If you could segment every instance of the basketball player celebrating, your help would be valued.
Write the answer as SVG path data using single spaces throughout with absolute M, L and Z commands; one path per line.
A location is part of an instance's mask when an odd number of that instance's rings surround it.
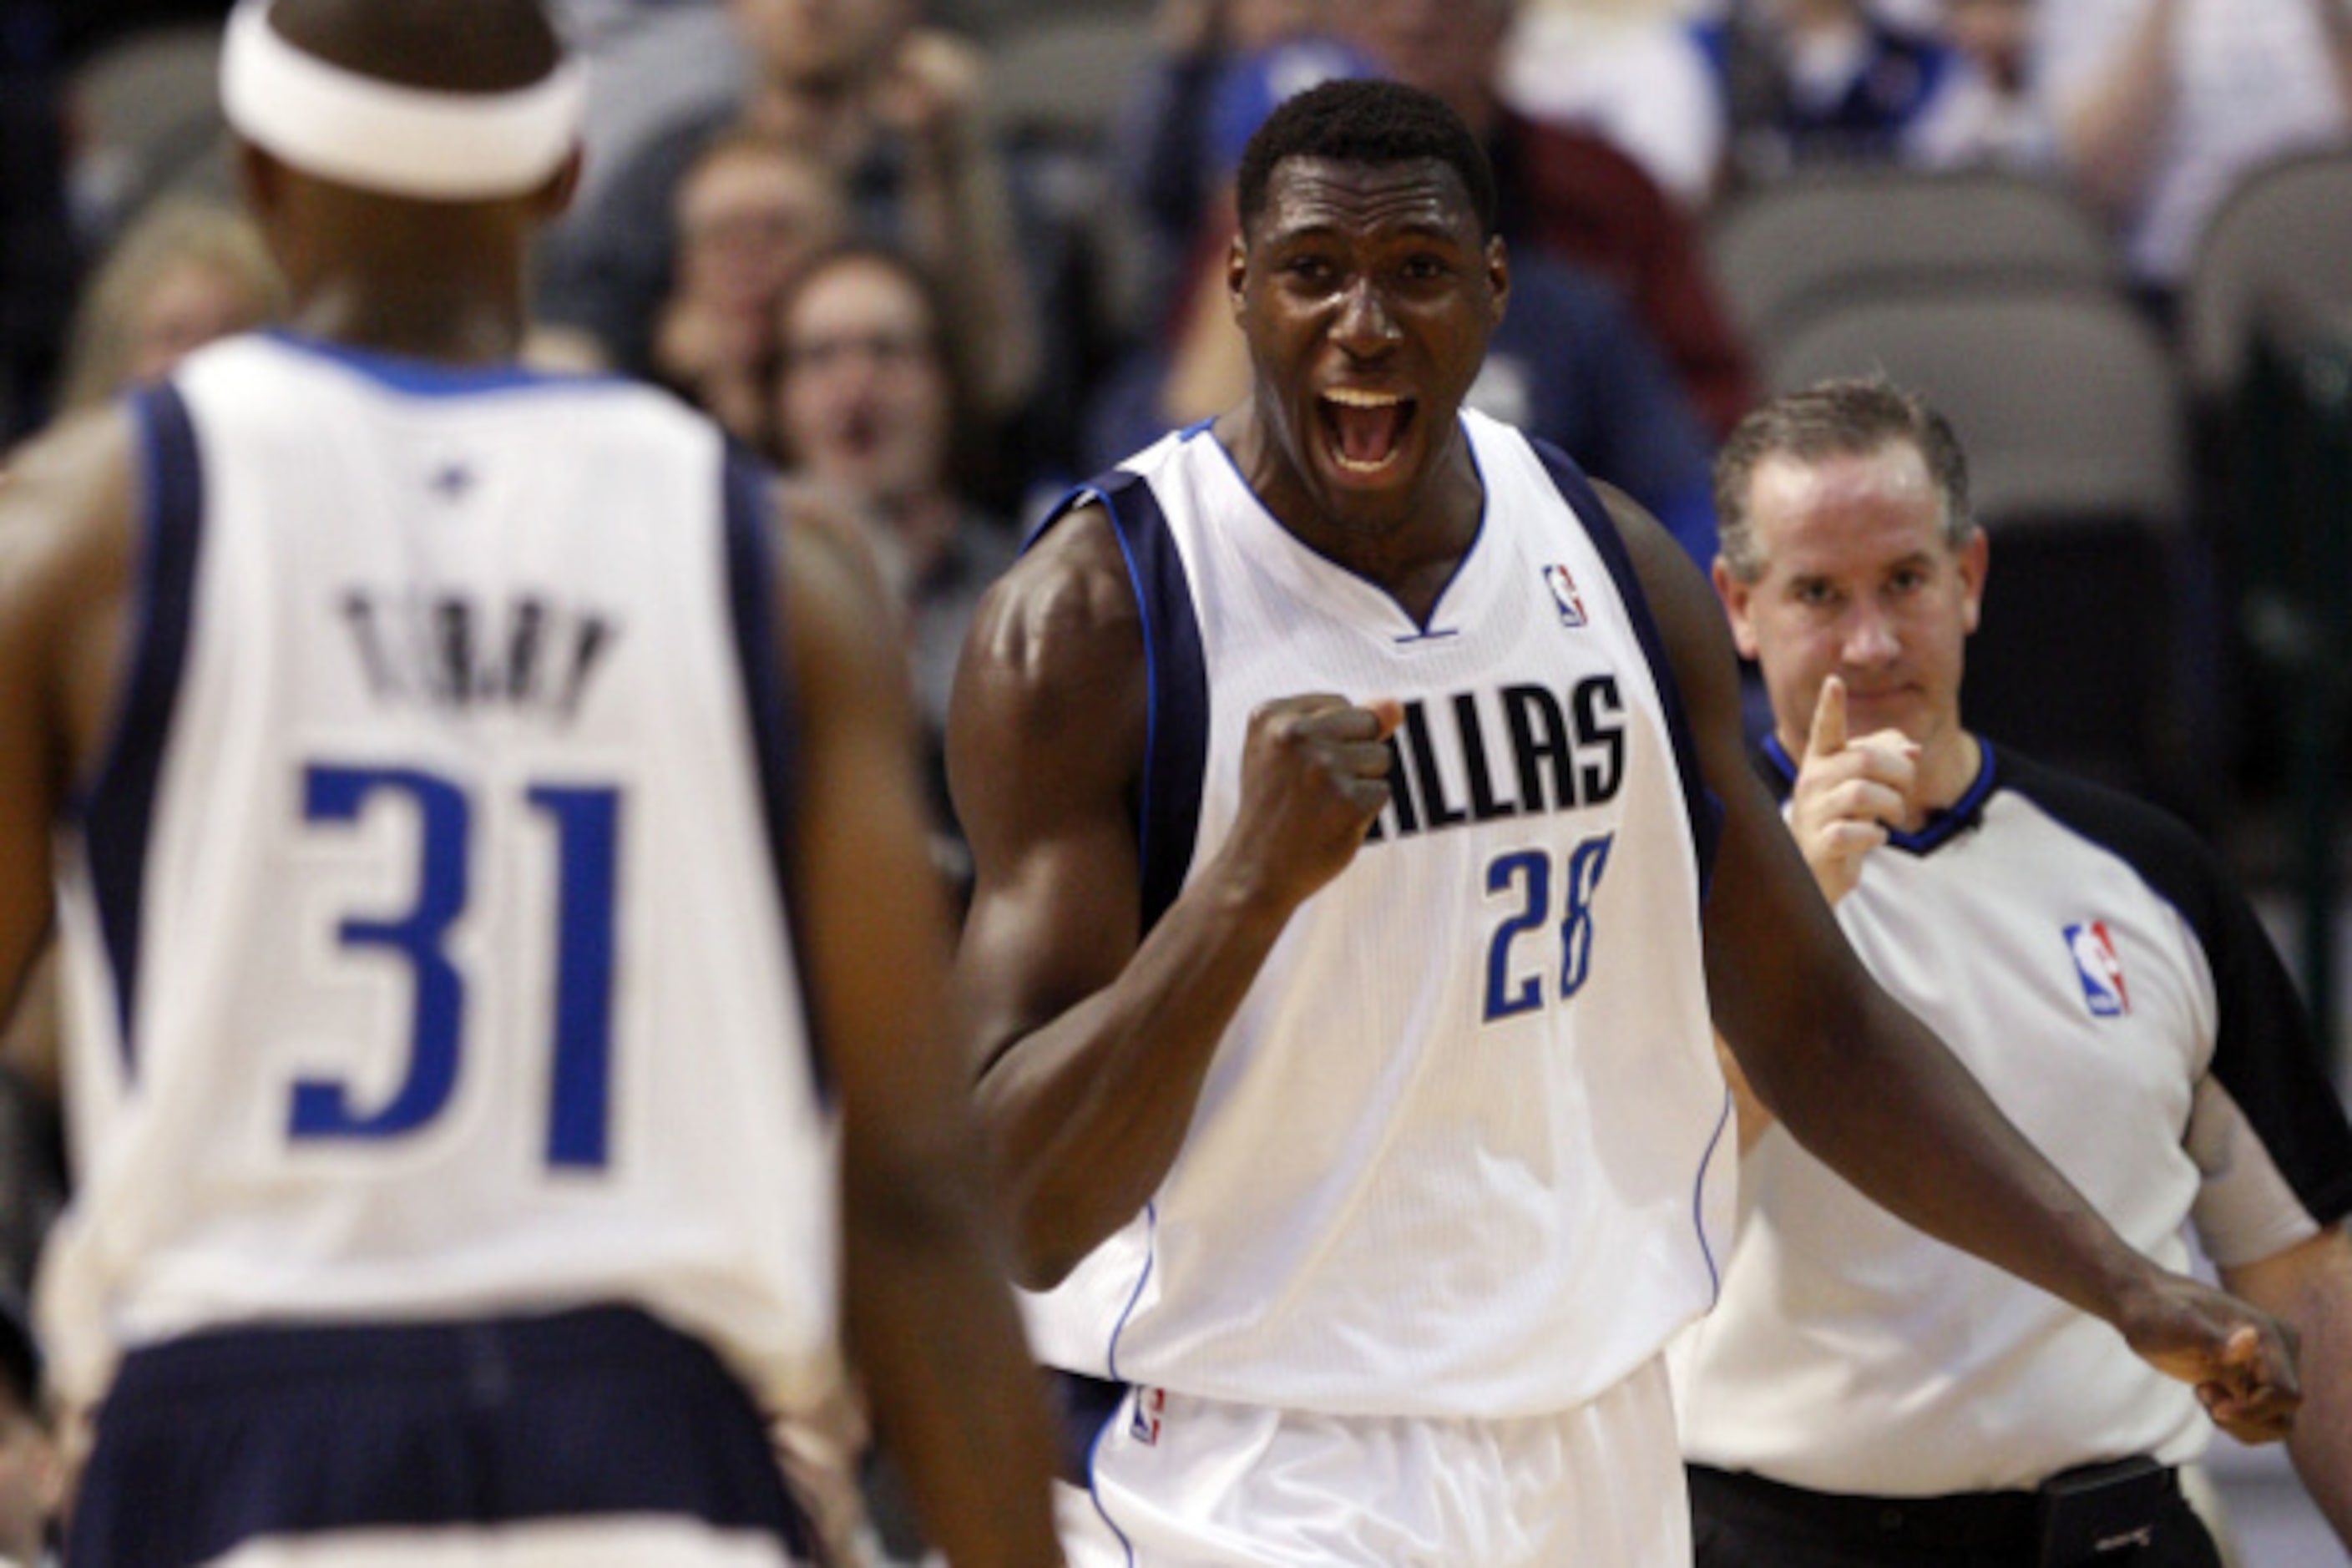
M 1687 1563 L 1691 1531 L 1659 1346 L 1709 1303 L 1730 1200 L 1729 1101 L 1711 1051 L 1710 1003 L 1766 1099 L 1825 1159 L 1909 1219 L 2044 1284 L 2202 1393 L 2232 1430 L 2275 1436 L 2297 1403 L 2291 1351 L 2270 1318 L 2133 1254 L 2013 1131 L 1943 1048 L 1861 971 L 1744 756 L 1729 641 L 1709 588 L 1655 522 L 1509 429 L 1459 409 L 1508 291 L 1483 154 L 1436 100 L 1389 82 L 1318 87 L 1276 110 L 1244 154 L 1229 281 L 1254 367 L 1248 401 L 1132 458 L 1055 518 L 984 605 L 968 645 L 951 722 L 950 770 L 979 868 L 959 970 L 978 1011 L 981 1106 L 1010 1172 L 1034 1336 L 1085 1424 L 1084 1480 L 1060 1493 L 1066 1544 L 1079 1563 L 1611 1565 Z
M 2131 1243 L 2178 1266 L 2189 1219 L 2227 1286 L 2298 1329 L 2305 1404 L 2288 1444 L 2295 1464 L 2339 1535 L 2352 1541 L 2352 1132 L 2323 1072 L 2303 1006 L 2251 910 L 2195 837 L 2158 812 L 1984 743 L 1962 723 L 1962 656 L 1985 586 L 1989 542 L 1969 511 L 1966 461 L 1948 424 L 1916 399 L 1880 382 L 1834 382 L 1778 399 L 1742 421 L 1717 459 L 1724 546 L 1714 574 L 1741 648 L 1759 661 L 1776 721 L 1765 749 L 1801 851 L 1869 969 L 1939 1031 L 2002 1107 Z M 2140 1540 L 2133 1564 L 2207 1568 L 2220 1560 L 2173 1472 L 2203 1451 L 2208 1433 L 2187 1391 L 2145 1367 L 2095 1321 L 1893 1220 L 1742 1102 L 1745 1215 L 1717 1310 L 1690 1333 L 1683 1402 L 1700 1563 L 1715 1567 L 2072 1563 L 2041 1542 Z
M 783 1564 L 808 1546 L 767 1436 L 837 1394 L 841 1330 L 937 1540 L 960 1563 L 1056 1562 L 1046 1489 L 1051 1437 L 992 1237 L 961 1073 L 942 1026 L 945 924 L 924 851 L 908 704 L 877 584 L 832 522 L 782 509 L 698 415 L 625 384 L 539 379 L 515 367 L 526 243 L 571 186 L 582 84 L 535 0 L 256 0 L 230 20 L 222 80 L 250 199 L 296 291 L 293 334 L 229 340 L 187 361 L 168 386 L 25 451 L 0 507 L 0 995 L 11 991 L 50 917 L 54 827 L 71 1015 L 67 1083 L 79 1191 L 42 1270 L 45 1331 L 64 1393 L 103 1408 L 69 1533 L 74 1563 Z

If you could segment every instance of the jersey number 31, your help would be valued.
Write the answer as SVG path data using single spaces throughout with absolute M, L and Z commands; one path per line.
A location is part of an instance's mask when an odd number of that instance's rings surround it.
M 458 785 L 424 772 L 404 769 L 312 766 L 305 773 L 303 809 L 307 822 L 353 824 L 379 794 L 407 797 L 420 822 L 421 868 L 415 902 L 396 919 L 343 919 L 336 931 L 344 947 L 388 949 L 407 966 L 413 984 L 408 1062 L 388 1102 L 361 1109 L 344 1081 L 304 1079 L 293 1085 L 289 1130 L 294 1139 L 393 1137 L 419 1128 L 444 1110 L 457 1084 L 466 1010 L 466 979 L 446 951 L 448 932 L 467 904 L 471 804 Z M 600 1167 L 607 1158 L 614 873 L 621 805 L 616 788 L 529 787 L 524 799 L 555 834 L 558 875 L 550 1107 L 544 1156 L 553 1167 Z

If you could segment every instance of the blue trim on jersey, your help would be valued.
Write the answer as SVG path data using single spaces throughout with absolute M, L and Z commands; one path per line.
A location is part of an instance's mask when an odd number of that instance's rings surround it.
M 592 387 L 626 388 L 637 384 L 615 374 L 543 371 L 511 363 L 484 365 L 458 365 L 373 351 L 317 338 L 281 328 L 261 329 L 258 335 L 287 348 L 341 365 L 395 391 L 418 397 L 452 397 L 553 387 L 572 390 Z
M 1086 1467 L 1086 1482 L 1089 1500 L 1097 1516 L 1120 1544 L 1128 1568 L 1134 1568 L 1136 1558 L 1132 1542 L 1111 1518 L 1104 1503 L 1097 1477 L 1099 1450 L 1104 1439 L 1114 1428 L 1129 1403 L 1140 1397 L 1140 1391 L 1130 1386 L 1118 1409 L 1098 1428 L 1088 1446 Z
M 1468 453 L 1480 491 L 1480 511 L 1472 538 L 1434 597 L 1426 618 L 1412 616 L 1383 583 L 1322 552 L 1284 523 L 1259 497 L 1229 448 L 1220 440 L 1214 445 L 1263 515 L 1312 553 L 1333 567 L 1370 585 L 1390 599 L 1416 629 L 1416 634 L 1396 639 L 1402 644 L 1453 636 L 1453 629 L 1439 630 L 1436 624 L 1447 595 L 1461 578 L 1485 534 L 1490 496 L 1466 426 L 1457 414 L 1457 432 Z M 1186 437 L 1209 427 L 1206 421 L 1186 432 Z
M 2000 784 L 1995 750 L 1990 742 L 1976 737 L 1980 752 L 1979 768 L 1969 784 L 1951 805 L 1930 811 L 1920 828 L 1910 832 L 1889 828 L 1887 843 L 1892 847 L 1916 856 L 1928 855 L 1976 823 L 1985 805 Z M 1766 735 L 1761 749 L 1780 780 L 1780 794 L 1784 802 L 1794 786 L 1800 768 L 1775 734 Z
M 1080 504 L 1096 497 L 1097 491 L 1092 484 L 1078 484 L 1066 488 L 1051 506 L 1045 509 L 1039 521 L 1021 538 L 1016 553 L 1024 553 L 1034 546 L 1040 538 L 1066 515 Z
M 1112 1331 L 1106 1352 L 1106 1363 L 1112 1381 L 1127 1383 L 1118 1365 L 1118 1342 L 1152 1273 L 1156 1261 L 1156 1202 L 1147 1201 L 1144 1213 L 1148 1231 L 1144 1265 Z M 1132 1543 L 1105 1510 L 1095 1477 L 1097 1458 L 1103 1436 L 1114 1428 L 1118 1418 L 1115 1413 L 1113 1420 L 1105 1424 L 1089 1446 L 1087 1462 L 1087 1491 L 1098 1516 L 1121 1543 L 1130 1568 L 1135 1561 Z M 1140 1396 L 1140 1391 L 1131 1386 L 1121 1409 Z
M 544 1521 L 657 1516 L 771 1538 L 805 1560 L 814 1534 L 774 1461 L 764 1420 L 751 1396 L 709 1347 L 631 1306 L 598 1305 L 545 1315 L 425 1322 L 243 1328 L 194 1334 L 130 1352 L 109 1394 L 68 1533 L 68 1560 L 76 1568 L 170 1568 L 217 1560 L 247 1543 L 371 1529 L 483 1531 Z
M 1704 903 L 1708 891 L 1724 816 L 1722 801 L 1705 784 L 1672 665 L 1627 549 L 1608 508 L 1570 458 L 1551 444 L 1529 437 L 1529 443 L 1613 577 L 1640 645 L 1648 661 L 1659 695 L 1678 773 L 1697 863 L 1699 898 Z
M 1128 1382 L 1119 1370 L 1118 1363 L 1118 1342 L 1152 1273 L 1156 1261 L 1156 1201 L 1147 1201 L 1144 1211 L 1147 1226 L 1147 1241 L 1145 1260 L 1136 1283 L 1113 1328 L 1106 1352 L 1106 1364 L 1112 1381 Z
M 1160 506 L 1146 480 L 1132 473 L 1115 471 L 1095 481 L 1087 493 L 1101 502 L 1112 523 L 1141 616 L 1148 689 L 1146 747 L 1138 823 L 1141 903 L 1139 931 L 1147 933 L 1175 900 L 1187 877 L 1195 852 L 1208 746 L 1210 698 L 1202 638 L 1184 563 Z
M 178 392 L 166 384 L 134 395 L 129 405 L 141 435 L 145 483 L 144 531 L 134 600 L 136 626 L 121 710 L 106 758 L 75 810 L 80 817 L 101 931 L 112 972 L 125 1066 L 136 1067 L 133 1036 L 147 858 L 159 778 L 181 690 L 194 614 L 195 574 L 202 537 L 204 478 L 200 451 L 187 406 Z
M 774 616 L 775 570 L 771 534 L 771 475 L 755 459 L 731 447 L 726 456 L 723 480 L 725 540 L 730 621 L 756 763 L 761 808 L 779 904 L 786 910 L 814 1079 L 821 1098 L 830 1099 L 833 1077 L 814 1007 L 814 981 L 806 961 L 805 933 L 789 900 L 799 847 L 796 832 L 795 717 Z
M 1736 1102 L 1730 1089 L 1727 1087 L 1717 1123 L 1700 1163 L 1694 1187 L 1693 1212 L 1694 1226 L 1710 1277 L 1710 1309 L 1720 1300 L 1720 1270 L 1710 1246 L 1705 1225 L 1704 1205 L 1706 1179 L 1724 1134 L 1734 1120 Z

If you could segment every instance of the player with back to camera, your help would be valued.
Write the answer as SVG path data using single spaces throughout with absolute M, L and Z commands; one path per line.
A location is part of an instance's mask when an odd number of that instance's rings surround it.
M 0 994 L 11 993 L 61 897 L 78 1194 L 42 1268 L 42 1321 L 60 1392 L 99 1420 L 68 1538 L 74 1563 L 783 1564 L 812 1546 L 768 1438 L 836 1394 L 845 1343 L 936 1539 L 960 1564 L 1057 1562 L 1045 1490 L 1050 1436 L 1011 1306 L 943 1005 L 944 916 L 924 854 L 908 697 L 870 568 L 814 506 L 789 505 L 699 417 L 650 389 L 520 370 L 525 246 L 572 183 L 581 81 L 535 0 L 274 0 L 232 16 L 222 77 L 248 199 L 291 282 L 293 331 L 215 343 L 131 403 L 67 425 L 21 455 L 0 507 Z
M 1323 85 L 1277 108 L 1244 153 L 1229 279 L 1254 367 L 1247 402 L 1106 474 L 1055 517 L 985 603 L 968 643 L 951 719 L 950 773 L 979 871 L 958 968 L 975 1009 L 981 1107 L 1011 1182 L 1034 1337 L 1078 1421 L 1060 1501 L 1066 1544 L 1081 1564 L 1679 1564 L 1690 1560 L 1688 1512 L 1660 1346 L 1708 1305 L 1730 1205 L 1729 1098 L 1712 1059 L 1711 1015 L 1788 1126 L 1893 1209 L 2101 1317 L 2240 1432 L 2275 1437 L 2297 1403 L 2291 1347 L 2267 1316 L 2134 1254 L 2005 1122 L 1959 1067 L 1857 964 L 1746 760 L 1730 643 L 1706 581 L 1653 520 L 1506 427 L 1459 409 L 1509 288 L 1485 158 L 1452 111 L 1415 89 L 1360 79 Z

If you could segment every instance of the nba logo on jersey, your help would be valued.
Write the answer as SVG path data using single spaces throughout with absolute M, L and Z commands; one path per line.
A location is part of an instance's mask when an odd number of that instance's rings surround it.
M 2120 963 L 2113 942 L 2102 921 L 2064 927 L 2064 934 L 2076 966 L 2089 1010 L 2095 1017 L 2119 1017 L 2129 1013 L 2129 1003 Z
M 1131 1436 L 1139 1442 L 1146 1446 L 1156 1446 L 1160 1436 L 1165 1400 L 1165 1391 L 1160 1388 L 1138 1387 L 1130 1426 Z
M 1558 607 L 1562 626 L 1580 628 L 1587 624 L 1587 619 L 1580 595 L 1570 574 L 1565 565 L 1554 563 L 1543 568 L 1543 576 Z

